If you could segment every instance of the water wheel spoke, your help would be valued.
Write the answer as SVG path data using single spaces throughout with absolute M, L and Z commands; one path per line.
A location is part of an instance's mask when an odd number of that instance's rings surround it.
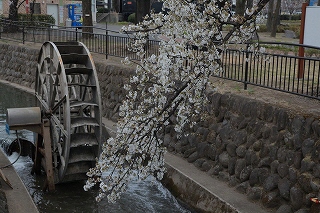
M 61 105 L 65 102 L 67 97 L 66 96 L 65 94 L 51 109 L 52 113 L 55 113 L 58 108 L 62 106 Z
M 53 85 L 51 89 L 52 93 L 51 95 L 50 106 L 52 109 L 55 107 L 56 97 L 58 93 L 59 95 L 59 92 L 57 92 L 59 88 L 58 87 L 59 79 L 58 81 L 58 76 L 57 74 Z M 54 109 L 53 111 L 55 111 Z
M 54 125 L 56 125 L 61 131 L 63 135 L 67 137 L 69 135 L 67 131 L 65 129 L 63 125 L 60 121 L 61 121 L 61 118 L 56 117 L 58 116 L 52 115 L 51 118 L 53 121 Z

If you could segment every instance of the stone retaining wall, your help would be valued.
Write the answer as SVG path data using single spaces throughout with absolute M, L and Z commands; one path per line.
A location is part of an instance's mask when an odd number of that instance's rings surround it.
M 0 44 L 0 78 L 4 80 L 22 85 L 34 89 L 38 55 L 39 53 L 39 49 L 35 49 L 7 44 Z M 124 90 L 121 85 L 124 85 L 125 81 L 133 74 L 133 70 L 128 68 L 120 68 L 114 65 L 107 65 L 103 63 L 95 62 L 96 70 L 97 68 L 101 94 L 102 96 L 103 116 L 115 121 L 117 120 L 118 116 L 117 111 L 120 105 L 124 95 Z
M 169 151 L 178 153 L 200 169 L 217 178 L 228 183 L 229 187 L 233 187 L 240 192 L 246 194 L 249 200 L 262 203 L 264 207 L 283 212 L 308 212 L 312 204 L 310 198 L 319 196 L 320 178 L 320 167 L 319 163 L 320 155 L 320 127 L 318 119 L 291 114 L 289 110 L 284 109 L 244 97 L 230 94 L 221 94 L 217 93 L 208 98 L 212 104 L 208 106 L 211 116 L 205 121 L 200 123 L 193 128 L 190 135 L 179 140 L 174 139 L 173 128 L 167 127 L 165 138 Z
M 320 180 L 320 124 L 318 119 L 311 116 L 307 117 L 293 114 L 289 110 L 233 94 L 224 94 L 214 93 L 209 98 L 211 103 L 207 108 L 211 116 L 205 121 L 201 122 L 193 128 L 188 137 L 182 137 L 180 141 L 176 139 L 173 127 L 169 126 L 165 131 L 164 141 L 170 152 L 183 156 L 187 161 L 194 164 L 201 170 L 228 183 L 230 187 L 234 187 L 238 191 L 247 195 L 248 199 L 257 202 L 261 202 L 263 206 L 278 212 L 309 212 L 312 203 L 309 198 L 319 196 Z M 34 88 L 34 75 L 38 50 L 29 49 L 2 44 L 0 44 L 0 78 L 12 82 Z M 131 70 L 96 62 L 103 103 L 104 116 L 114 121 L 117 121 L 117 111 L 124 96 L 122 86 L 134 72 Z

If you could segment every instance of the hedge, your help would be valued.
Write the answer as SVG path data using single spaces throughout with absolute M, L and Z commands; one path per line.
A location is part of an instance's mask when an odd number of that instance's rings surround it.
M 19 21 L 27 23 L 26 25 L 31 26 L 44 26 L 53 25 L 55 24 L 55 20 L 52 15 L 40 14 L 18 14 L 18 19 Z

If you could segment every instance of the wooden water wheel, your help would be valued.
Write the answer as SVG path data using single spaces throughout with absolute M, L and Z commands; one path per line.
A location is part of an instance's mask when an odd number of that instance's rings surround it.
M 86 179 L 86 172 L 95 165 L 96 159 L 99 155 L 101 147 L 102 137 L 101 104 L 99 84 L 95 67 L 92 57 L 86 46 L 80 42 L 45 42 L 42 46 L 38 58 L 38 64 L 36 76 L 35 93 L 44 117 L 48 119 L 50 127 L 51 149 L 54 179 L 54 183 L 58 183 Z M 38 140 L 38 146 L 37 150 L 43 148 L 43 141 Z M 39 150 L 36 156 L 44 153 Z M 42 161 L 46 161 L 46 157 L 42 157 Z

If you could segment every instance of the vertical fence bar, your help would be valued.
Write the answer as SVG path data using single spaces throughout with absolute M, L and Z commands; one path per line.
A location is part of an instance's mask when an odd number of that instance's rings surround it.
M 246 50 L 245 65 L 245 73 L 244 86 L 244 90 L 247 90 L 248 74 L 248 70 L 249 56 L 249 44 L 247 44 L 246 46 Z
M 290 91 L 291 78 L 292 78 L 291 72 L 290 72 L 292 68 L 291 69 L 292 65 L 292 59 L 290 56 L 289 60 L 289 64 L 288 73 L 289 73 L 288 76 L 289 74 L 288 78 L 287 91 Z M 294 78 L 294 75 L 293 76 Z
M 320 79 L 320 75 L 318 71 L 317 75 L 318 74 L 317 78 L 316 91 L 316 95 L 318 98 L 319 94 L 319 89 Z M 320 70 L 320 64 L 318 61 L 318 70 Z
M 265 57 L 264 53 L 263 55 L 262 53 L 261 58 L 262 56 L 261 61 L 264 61 L 264 64 L 263 64 L 261 69 L 263 69 L 263 85 L 264 85 L 268 84 L 267 75 L 268 74 L 267 71 L 267 61 L 262 59 L 264 58 L 262 57 Z
M 267 86 L 270 87 L 268 86 L 272 84 L 270 79 L 272 78 L 272 74 L 270 78 L 270 72 L 271 74 L 270 70 L 271 64 L 270 59 L 271 61 L 270 56 L 271 55 L 267 55 L 268 58 L 269 56 L 268 63 L 268 73 L 267 80 L 268 78 L 267 83 L 268 81 Z
M 281 89 L 283 85 L 283 81 L 282 77 L 283 75 L 282 76 L 283 72 L 283 65 L 282 67 L 283 63 L 283 57 L 281 56 L 279 60 L 280 62 L 279 61 L 280 65 L 280 69 L 279 73 L 280 71 L 279 76 L 280 76 L 279 79 L 279 89 Z
M 108 31 L 106 28 L 106 59 L 108 59 L 108 42 L 109 44 L 108 39 Z M 107 24 L 106 25 L 107 27 Z
M 25 26 L 23 26 L 22 31 L 22 36 L 23 44 L 25 44 Z
M 245 69 L 244 65 L 244 61 L 245 55 L 246 54 L 245 51 L 241 50 L 240 55 L 241 53 L 241 59 L 239 59 L 239 68 L 241 71 L 241 78 L 239 78 L 239 80 L 244 81 L 245 77 L 244 69 Z M 241 70 L 240 68 L 241 66 Z
M 311 96 L 314 96 L 314 92 L 315 78 L 315 72 L 316 62 L 317 61 L 313 60 L 313 66 L 312 64 L 313 69 L 312 74 L 312 78 L 311 83 L 312 81 L 311 86 L 312 84 L 311 89 Z
M 76 36 L 75 40 L 78 41 L 78 28 L 76 26 L 75 31 L 76 31 L 75 34 L 76 32 Z
M 48 41 L 52 40 L 51 39 L 50 31 L 50 27 L 49 25 L 47 29 L 48 33 Z

